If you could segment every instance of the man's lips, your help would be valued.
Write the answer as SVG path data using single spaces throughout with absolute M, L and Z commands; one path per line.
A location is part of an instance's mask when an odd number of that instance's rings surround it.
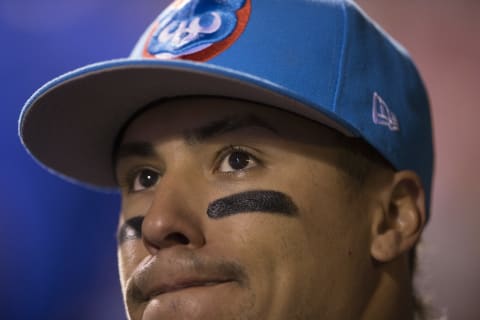
M 179 291 L 185 289 L 197 287 L 209 287 L 236 281 L 232 279 L 228 279 L 218 280 L 213 279 L 211 280 L 182 280 L 171 284 L 167 284 L 163 285 L 156 289 L 152 290 L 145 295 L 149 301 L 150 300 L 164 294 Z
M 132 302 L 143 303 L 161 295 L 190 288 L 211 287 L 227 283 L 235 283 L 241 287 L 246 285 L 247 279 L 246 274 L 242 266 L 234 262 L 198 256 L 192 252 L 172 250 L 167 250 L 154 256 L 150 256 L 143 261 L 135 270 L 126 285 L 127 289 L 127 299 L 132 299 Z

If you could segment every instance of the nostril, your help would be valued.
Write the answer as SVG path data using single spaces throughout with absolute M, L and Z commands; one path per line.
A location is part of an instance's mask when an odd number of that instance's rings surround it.
M 168 235 L 165 239 L 166 241 L 180 244 L 184 245 L 188 245 L 190 242 L 188 238 L 184 235 L 181 233 L 176 232 Z

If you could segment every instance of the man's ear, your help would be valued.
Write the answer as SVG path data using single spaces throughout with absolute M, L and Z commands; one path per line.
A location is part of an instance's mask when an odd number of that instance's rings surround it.
M 372 257 L 379 262 L 388 262 L 407 252 L 414 247 L 420 236 L 426 221 L 426 217 L 425 194 L 419 177 L 413 171 L 400 171 L 395 173 L 391 182 L 383 196 L 381 208 L 377 208 L 373 218 L 372 239 L 370 251 Z

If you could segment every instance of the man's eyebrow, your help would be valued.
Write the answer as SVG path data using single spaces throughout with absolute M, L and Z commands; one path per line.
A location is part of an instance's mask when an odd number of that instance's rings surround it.
M 154 157 L 157 155 L 154 147 L 151 143 L 143 142 L 126 142 L 128 143 L 123 143 L 118 146 L 114 153 L 115 162 L 118 162 L 119 159 L 131 157 Z
M 206 124 L 200 127 L 185 131 L 184 138 L 187 143 L 191 145 L 201 143 L 216 136 L 218 136 L 233 131 L 249 127 L 260 127 L 268 130 L 278 135 L 278 130 L 273 127 L 264 120 L 254 115 L 247 115 L 243 116 L 232 116 Z M 114 152 L 114 163 L 117 163 L 121 159 L 132 157 L 154 157 L 158 156 L 152 143 L 146 142 L 127 142 L 119 145 Z
M 189 144 L 195 144 L 204 142 L 204 141 L 229 132 L 249 127 L 260 127 L 268 130 L 278 135 L 278 130 L 273 127 L 264 120 L 254 115 L 246 115 L 244 116 L 231 116 L 220 120 L 214 121 L 205 125 L 185 132 L 184 135 L 185 141 Z

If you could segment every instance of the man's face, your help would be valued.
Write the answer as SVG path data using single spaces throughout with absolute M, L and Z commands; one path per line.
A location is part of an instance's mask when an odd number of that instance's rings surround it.
M 356 195 L 348 186 L 350 179 L 337 164 L 340 145 L 338 135 L 324 126 L 283 111 L 244 101 L 215 98 L 187 98 L 167 101 L 142 113 L 126 129 L 116 153 L 116 173 L 122 192 L 118 255 L 123 292 L 130 319 L 356 319 L 367 302 L 373 276 L 369 250 L 370 228 L 368 189 Z

